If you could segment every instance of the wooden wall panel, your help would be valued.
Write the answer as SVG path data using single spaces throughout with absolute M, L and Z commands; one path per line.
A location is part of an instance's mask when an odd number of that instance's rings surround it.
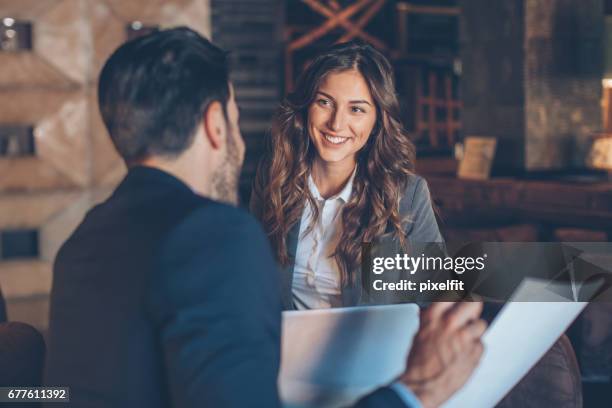
M 0 282 L 4 295 L 9 299 L 13 298 L 26 297 L 38 294 L 46 294 L 50 292 L 52 275 L 52 266 L 49 262 L 39 261 L 4 261 L 0 267 Z
M 0 218 L 0 231 L 27 229 L 33 229 L 38 231 L 38 248 L 39 256 L 34 259 L 29 258 L 4 260 L 0 264 L 0 283 L 4 295 L 8 298 L 48 294 L 50 287 L 50 273 L 55 255 L 61 245 L 82 219 L 84 215 L 93 203 L 92 194 L 85 192 L 76 192 L 72 193 L 45 193 L 5 195 L 0 197 L 0 209 L 3 214 Z
M 283 62 L 282 58 L 284 46 L 282 35 L 284 24 L 284 12 L 283 3 L 278 0 L 211 0 L 211 4 L 214 42 L 231 51 L 232 79 L 238 104 L 241 110 L 240 119 L 241 132 L 247 147 L 240 183 L 240 196 L 242 205 L 248 206 L 250 191 L 257 164 L 264 150 L 264 138 L 270 127 L 273 115 L 283 96 Z
M 90 167 L 89 134 L 88 101 L 85 95 L 81 94 L 65 102 L 58 111 L 39 122 L 34 132 L 37 149 L 37 156 L 42 160 L 52 166 L 63 174 L 77 186 L 86 187 L 90 181 Z
M 23 87 L 0 91 L 0 124 L 35 124 L 41 121 L 45 117 L 54 113 L 65 103 L 72 98 L 78 95 L 77 91 L 55 90 L 43 89 L 35 87 Z
M 92 37 L 92 65 L 91 69 L 92 73 L 90 80 L 92 86 L 96 89 L 98 75 L 105 61 L 111 54 L 126 38 L 126 30 L 125 23 L 114 13 L 106 2 L 100 1 L 92 4 L 89 10 L 88 18 Z
M 62 89 L 71 88 L 75 85 L 62 72 L 38 55 L 31 53 L 0 53 L 0 89 L 11 89 L 23 87 L 48 88 Z
M 11 17 L 20 22 L 29 22 L 32 28 L 32 51 L 0 51 L 0 126 L 24 126 L 33 128 L 34 155 L 19 157 L 0 156 L 0 231 L 34 229 L 38 235 L 38 257 L 33 259 L 0 259 L 0 283 L 8 303 L 9 317 L 26 321 L 44 330 L 47 324 L 48 298 L 51 283 L 52 263 L 57 251 L 93 204 L 105 199 L 125 174 L 125 166 L 115 151 L 98 112 L 97 97 L 97 82 L 101 67 L 110 54 L 127 39 L 127 27 L 134 21 L 162 28 L 186 25 L 209 37 L 211 33 L 210 8 L 209 0 L 0 0 L 0 18 Z
M 34 127 L 34 135 L 36 155 L 32 157 L 18 158 L 0 158 L 0 166 L 5 177 L 0 177 L 0 191 L 48 189 L 88 187 L 90 180 L 89 161 L 90 163 L 88 102 L 83 92 L 18 89 L 4 92 L 0 92 L 0 99 L 8 100 L 0 111 L 0 124 L 21 125 L 30 125 Z
M 36 18 L 49 9 L 60 3 L 62 0 L 0 0 L 0 15 L 7 16 L 22 20 L 31 20 Z
M 48 220 L 58 214 L 79 197 L 79 193 L 25 193 L 7 195 L 0 197 L 0 229 L 21 229 L 34 228 L 42 225 Z
M 41 190 L 69 190 L 74 188 L 74 184 L 56 169 L 37 158 L 10 158 L 8 159 L 0 159 L 0 190 L 3 194 L 18 193 Z
M 68 87 L 75 82 L 81 82 L 85 80 L 88 66 L 87 56 L 89 41 L 88 29 L 83 13 L 87 6 L 86 0 L 57 0 L 23 1 L 18 2 L 3 0 L 0 4 L 0 17 L 13 17 L 19 21 L 25 21 L 32 24 L 32 52 L 0 52 L 0 79 L 0 86 L 53 87 L 51 88 Z
M 90 34 L 89 25 L 85 18 L 88 5 L 86 0 L 63 0 L 49 9 L 34 21 L 33 31 L 34 51 L 39 55 L 47 60 L 73 81 L 84 84 L 87 78 L 90 61 L 89 51 L 91 47 L 92 38 Z

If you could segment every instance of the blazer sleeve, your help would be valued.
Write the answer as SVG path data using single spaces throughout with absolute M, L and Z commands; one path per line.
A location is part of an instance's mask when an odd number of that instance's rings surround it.
M 405 213 L 409 220 L 406 227 L 406 234 L 411 242 L 427 243 L 436 242 L 443 242 L 444 240 L 439 230 L 432 204 L 431 197 L 427 183 L 423 178 L 416 176 L 413 184 L 413 188 L 409 188 L 406 195 L 400 204 L 400 212 Z
M 280 328 L 281 310 L 277 271 L 265 236 L 256 222 L 251 216 L 235 208 L 216 204 L 211 207 L 197 210 L 172 231 L 161 249 L 151 282 L 149 296 L 150 312 L 163 354 L 171 406 L 176 407 L 280 407 L 277 384 L 280 356 Z

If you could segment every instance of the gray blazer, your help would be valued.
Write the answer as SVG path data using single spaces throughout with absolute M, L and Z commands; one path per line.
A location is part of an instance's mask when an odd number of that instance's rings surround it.
M 433 210 L 430 193 L 426 182 L 422 177 L 414 175 L 410 180 L 405 192 L 400 202 L 400 216 L 408 220 L 405 232 L 409 242 L 419 243 L 430 242 L 443 242 Z M 292 296 L 292 286 L 294 266 L 294 262 L 281 269 L 281 283 L 282 303 L 285 310 L 295 309 Z M 362 297 L 361 279 L 356 279 L 354 284 L 342 288 L 343 306 L 352 306 L 364 303 Z M 288 251 L 290 259 L 295 259 L 301 222 L 297 222 L 288 233 L 287 242 Z

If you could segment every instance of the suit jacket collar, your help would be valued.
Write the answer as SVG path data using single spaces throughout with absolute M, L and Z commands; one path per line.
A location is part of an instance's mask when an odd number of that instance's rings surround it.
M 195 194 L 189 186 L 179 179 L 171 174 L 157 168 L 139 165 L 130 168 L 127 174 L 117 188 L 114 194 L 120 194 L 126 192 L 155 187 L 155 189 L 171 189 L 179 193 Z
M 295 264 L 295 259 L 299 236 L 299 232 L 301 223 L 299 220 L 289 231 L 287 237 L 287 250 L 290 260 L 288 265 L 282 268 L 281 279 L 281 288 L 283 309 L 288 310 L 294 309 L 293 301 L 292 288 L 293 273 Z

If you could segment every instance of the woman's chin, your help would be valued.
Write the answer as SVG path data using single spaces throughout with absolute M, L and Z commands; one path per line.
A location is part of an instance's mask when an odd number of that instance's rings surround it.
M 330 164 L 333 163 L 335 164 L 350 160 L 351 155 L 344 152 L 333 152 L 323 151 L 318 153 L 318 157 L 322 162 Z

